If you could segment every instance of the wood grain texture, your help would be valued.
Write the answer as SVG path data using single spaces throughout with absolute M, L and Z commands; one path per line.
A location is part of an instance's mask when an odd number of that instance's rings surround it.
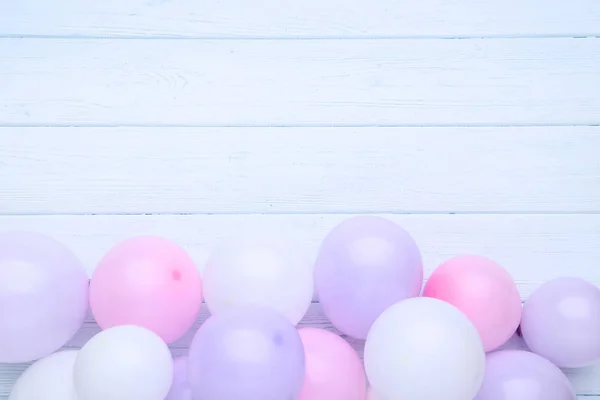
M 408 213 L 413 212 L 600 212 L 600 127 L 511 127 L 501 128 L 0 128 L 0 214 L 86 213 L 189 213 L 374 212 Z
M 461 125 L 600 124 L 600 92 L 600 39 L 549 39 L 395 40 L 226 40 L 44 40 L 0 39 L 0 73 L 3 77 L 0 99 L 0 125 L 201 125 L 205 126 L 324 125 Z
M 600 391 L 595 383 L 600 377 L 600 366 L 576 370 L 565 371 L 579 394 L 583 394 L 582 399 L 588 399 L 595 395 L 600 396 Z M 0 399 L 7 399 L 14 382 L 22 372 L 30 363 L 20 364 L 0 364 Z M 310 326 L 329 330 L 339 334 L 324 315 L 320 304 L 312 303 L 304 319 L 298 324 L 299 328 Z M 188 347 L 195 333 L 201 325 L 210 315 L 207 309 L 204 305 L 196 322 L 182 338 L 170 346 L 171 351 L 174 356 L 187 354 Z M 63 349 L 79 349 L 93 336 L 101 330 L 90 315 L 80 330 Z M 361 358 L 363 357 L 364 341 L 353 339 L 344 335 L 340 335 L 346 339 L 357 352 Z M 502 347 L 507 349 L 524 348 L 523 342 L 517 336 Z
M 597 266 L 600 259 L 600 215 L 404 215 L 380 214 L 399 223 L 414 237 L 422 252 L 426 278 L 440 262 L 458 254 L 480 254 L 494 259 L 506 268 L 517 282 L 524 300 L 539 283 L 567 274 L 578 276 L 600 285 L 600 270 Z M 330 229 L 352 215 L 341 214 L 273 215 L 147 215 L 127 216 L 101 215 L 63 216 L 0 216 L 1 231 L 29 230 L 50 234 L 69 246 L 85 264 L 90 274 L 99 260 L 113 245 L 131 236 L 149 234 L 161 235 L 185 247 L 202 269 L 212 249 L 227 236 L 242 232 L 254 234 L 272 233 L 288 237 L 296 243 L 308 262 L 313 261 L 321 241 Z
M 369 0 L 331 0 L 324 2 L 316 0 L 294 1 L 269 0 L 251 1 L 225 0 L 215 1 L 179 0 L 109 0 L 92 2 L 77 0 L 62 0 L 59 7 L 54 3 L 41 0 L 3 0 L 0 4 L 0 35 L 136 37 L 302 37 L 453 37 L 558 35 L 581 36 L 600 34 L 600 4 L 594 0 L 549 0 L 542 3 L 536 0 L 423 0 L 416 2 L 412 0 L 380 0 L 375 4 Z

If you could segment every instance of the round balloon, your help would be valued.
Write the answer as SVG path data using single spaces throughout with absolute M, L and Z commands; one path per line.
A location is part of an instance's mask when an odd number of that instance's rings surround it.
M 40 234 L 29 232 L 9 232 L 0 235 L 0 363 L 16 363 L 33 361 L 51 354 L 69 341 L 83 324 L 88 308 L 88 277 L 84 266 L 70 250 L 53 238 Z
M 366 395 L 366 379 L 363 365 L 356 351 L 341 337 L 324 329 L 310 328 L 301 328 L 299 332 L 304 347 L 306 366 L 304 381 L 298 400 L 364 400 Z
M 218 313 L 231 306 L 244 305 L 258 305 L 272 308 L 289 319 L 294 326 L 303 318 L 311 303 L 314 291 L 313 268 L 290 243 L 283 239 L 274 237 L 257 235 L 256 237 L 245 236 L 233 238 L 221 244 L 211 255 L 203 273 L 206 303 L 212 314 Z
M 436 298 L 448 302 L 464 312 L 478 330 L 486 351 L 494 350 L 506 342 L 516 331 L 520 323 L 522 308 L 521 298 L 517 286 L 506 270 L 493 261 L 481 256 L 465 255 L 453 258 L 443 263 L 436 269 L 428 280 L 423 291 L 423 296 Z
M 200 274 L 193 261 L 184 249 L 164 238 L 151 236 L 138 236 L 125 241 L 115 246 L 103 257 L 92 276 L 90 286 L 90 306 L 96 320 L 101 328 L 105 329 L 120 325 L 137 325 L 148 329 L 156 333 L 167 343 L 171 343 L 183 336 L 196 319 L 202 302 L 202 286 Z
M 317 293 L 325 315 L 337 329 L 354 338 L 365 339 L 370 328 L 375 320 L 385 309 L 398 301 L 419 295 L 423 278 L 423 270 L 420 252 L 415 242 L 406 231 L 392 221 L 374 216 L 360 216 L 346 220 L 334 228 L 326 237 L 321 245 L 315 265 L 315 280 Z
M 173 361 L 168 347 L 158 335 L 142 327 L 130 325 L 123 325 L 105 330 L 92 337 L 80 350 L 74 366 L 74 384 L 78 398 L 88 400 L 164 400 L 171 387 L 173 375 Z
M 482 386 L 475 400 L 575 400 L 576 396 L 570 382 L 560 369 L 547 360 L 533 353 L 520 350 L 498 351 L 488 354 L 486 358 L 486 371 Z
M 15 382 L 8 400 L 77 400 L 73 384 L 73 372 L 75 360 L 78 352 L 74 350 L 58 352 L 37 361 L 26 369 Z
M 191 389 L 188 379 L 187 366 L 187 356 L 182 356 L 174 359 L 173 364 L 174 369 L 173 376 L 173 381 L 169 392 L 165 400 L 193 400 Z
M 399 302 L 386 309 L 373 325 L 366 340 L 364 352 L 364 360 L 367 377 L 374 390 L 384 399 L 455 400 L 474 399 L 483 379 L 485 362 L 485 353 L 477 330 L 461 311 L 448 303 L 432 298 L 418 297 Z
M 574 368 L 587 366 L 600 361 L 600 289 L 594 285 L 582 279 L 571 277 L 565 277 L 549 281 L 533 291 L 524 305 L 521 326 L 521 333 L 529 349 L 549 360 L 557 366 L 565 368 Z
M 287 319 L 270 308 L 259 306 L 238 306 L 228 308 L 210 317 L 199 329 L 191 343 L 188 358 L 188 375 L 194 398 L 201 399 L 236 400 L 269 400 L 296 399 L 303 382 L 305 367 L 305 360 L 302 342 L 296 329 Z

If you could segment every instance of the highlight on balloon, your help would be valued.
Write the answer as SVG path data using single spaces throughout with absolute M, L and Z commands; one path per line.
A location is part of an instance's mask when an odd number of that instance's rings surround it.
M 9 400 L 481 400 L 576 400 L 576 393 L 564 370 L 591 366 L 600 362 L 600 288 L 580 277 L 555 277 L 524 297 L 505 265 L 482 254 L 453 254 L 438 265 L 425 265 L 417 239 L 394 220 L 373 216 L 358 216 L 341 221 L 324 234 L 312 261 L 293 241 L 276 234 L 246 235 L 235 232 L 212 249 L 203 266 L 184 247 L 160 236 L 139 235 L 114 244 L 96 265 L 84 265 L 66 245 L 42 233 L 20 231 L 0 233 L 0 364 L 29 363 L 12 387 Z M 331 324 L 315 326 L 306 316 L 309 309 L 318 310 Z M 73 346 L 80 331 L 94 329 L 95 334 L 81 346 Z

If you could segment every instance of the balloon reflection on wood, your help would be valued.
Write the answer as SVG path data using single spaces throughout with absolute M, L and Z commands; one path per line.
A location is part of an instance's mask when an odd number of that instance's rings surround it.
M 349 219 L 336 226 L 325 238 L 320 248 L 315 266 L 315 280 L 317 293 L 324 312 L 334 326 L 347 335 L 360 339 L 365 339 L 372 324 L 385 309 L 400 300 L 419 295 L 422 286 L 423 270 L 420 252 L 415 242 L 407 232 L 392 221 L 377 216 L 361 216 Z
M 0 363 L 15 363 L 32 361 L 49 355 L 67 343 L 83 324 L 88 308 L 88 277 L 84 266 L 67 247 L 50 237 L 41 234 L 29 232 L 10 232 L 0 234 Z

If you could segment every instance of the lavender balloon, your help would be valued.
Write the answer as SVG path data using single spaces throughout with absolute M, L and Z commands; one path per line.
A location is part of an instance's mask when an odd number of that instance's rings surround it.
M 294 326 L 283 316 L 268 308 L 247 305 L 231 307 L 212 316 L 200 327 L 190 346 L 188 357 L 188 376 L 194 398 L 200 400 L 282 400 L 295 399 L 299 393 L 303 383 L 305 368 L 304 351 L 300 336 Z
M 188 379 L 187 357 L 182 356 L 174 359 L 173 362 L 173 380 L 171 388 L 165 400 L 193 400 L 191 389 Z
M 524 304 L 521 325 L 521 333 L 529 349 L 553 362 L 557 366 L 565 368 L 574 368 L 587 366 L 600 361 L 600 289 L 585 280 L 572 277 L 564 277 L 547 282 L 535 290 Z
M 570 382 L 560 369 L 544 358 L 531 352 L 520 350 L 506 350 L 489 353 L 486 357 L 486 371 L 483 384 L 478 394 L 474 400 L 575 400 L 576 396 Z
M 32 361 L 49 355 L 65 344 L 80 328 L 86 315 L 88 304 L 88 278 L 82 263 L 65 246 L 53 239 L 44 235 L 28 232 L 12 232 L 0 234 L 0 363 L 15 363 Z
M 391 305 L 406 298 L 418 296 L 422 286 L 423 270 L 420 252 L 415 242 L 407 232 L 395 223 L 384 218 L 372 216 L 361 216 L 349 219 L 336 226 L 326 237 L 321 246 L 315 265 L 315 276 L 316 290 L 325 314 L 336 328 L 346 334 L 359 339 L 365 339 L 371 326 L 380 314 Z

